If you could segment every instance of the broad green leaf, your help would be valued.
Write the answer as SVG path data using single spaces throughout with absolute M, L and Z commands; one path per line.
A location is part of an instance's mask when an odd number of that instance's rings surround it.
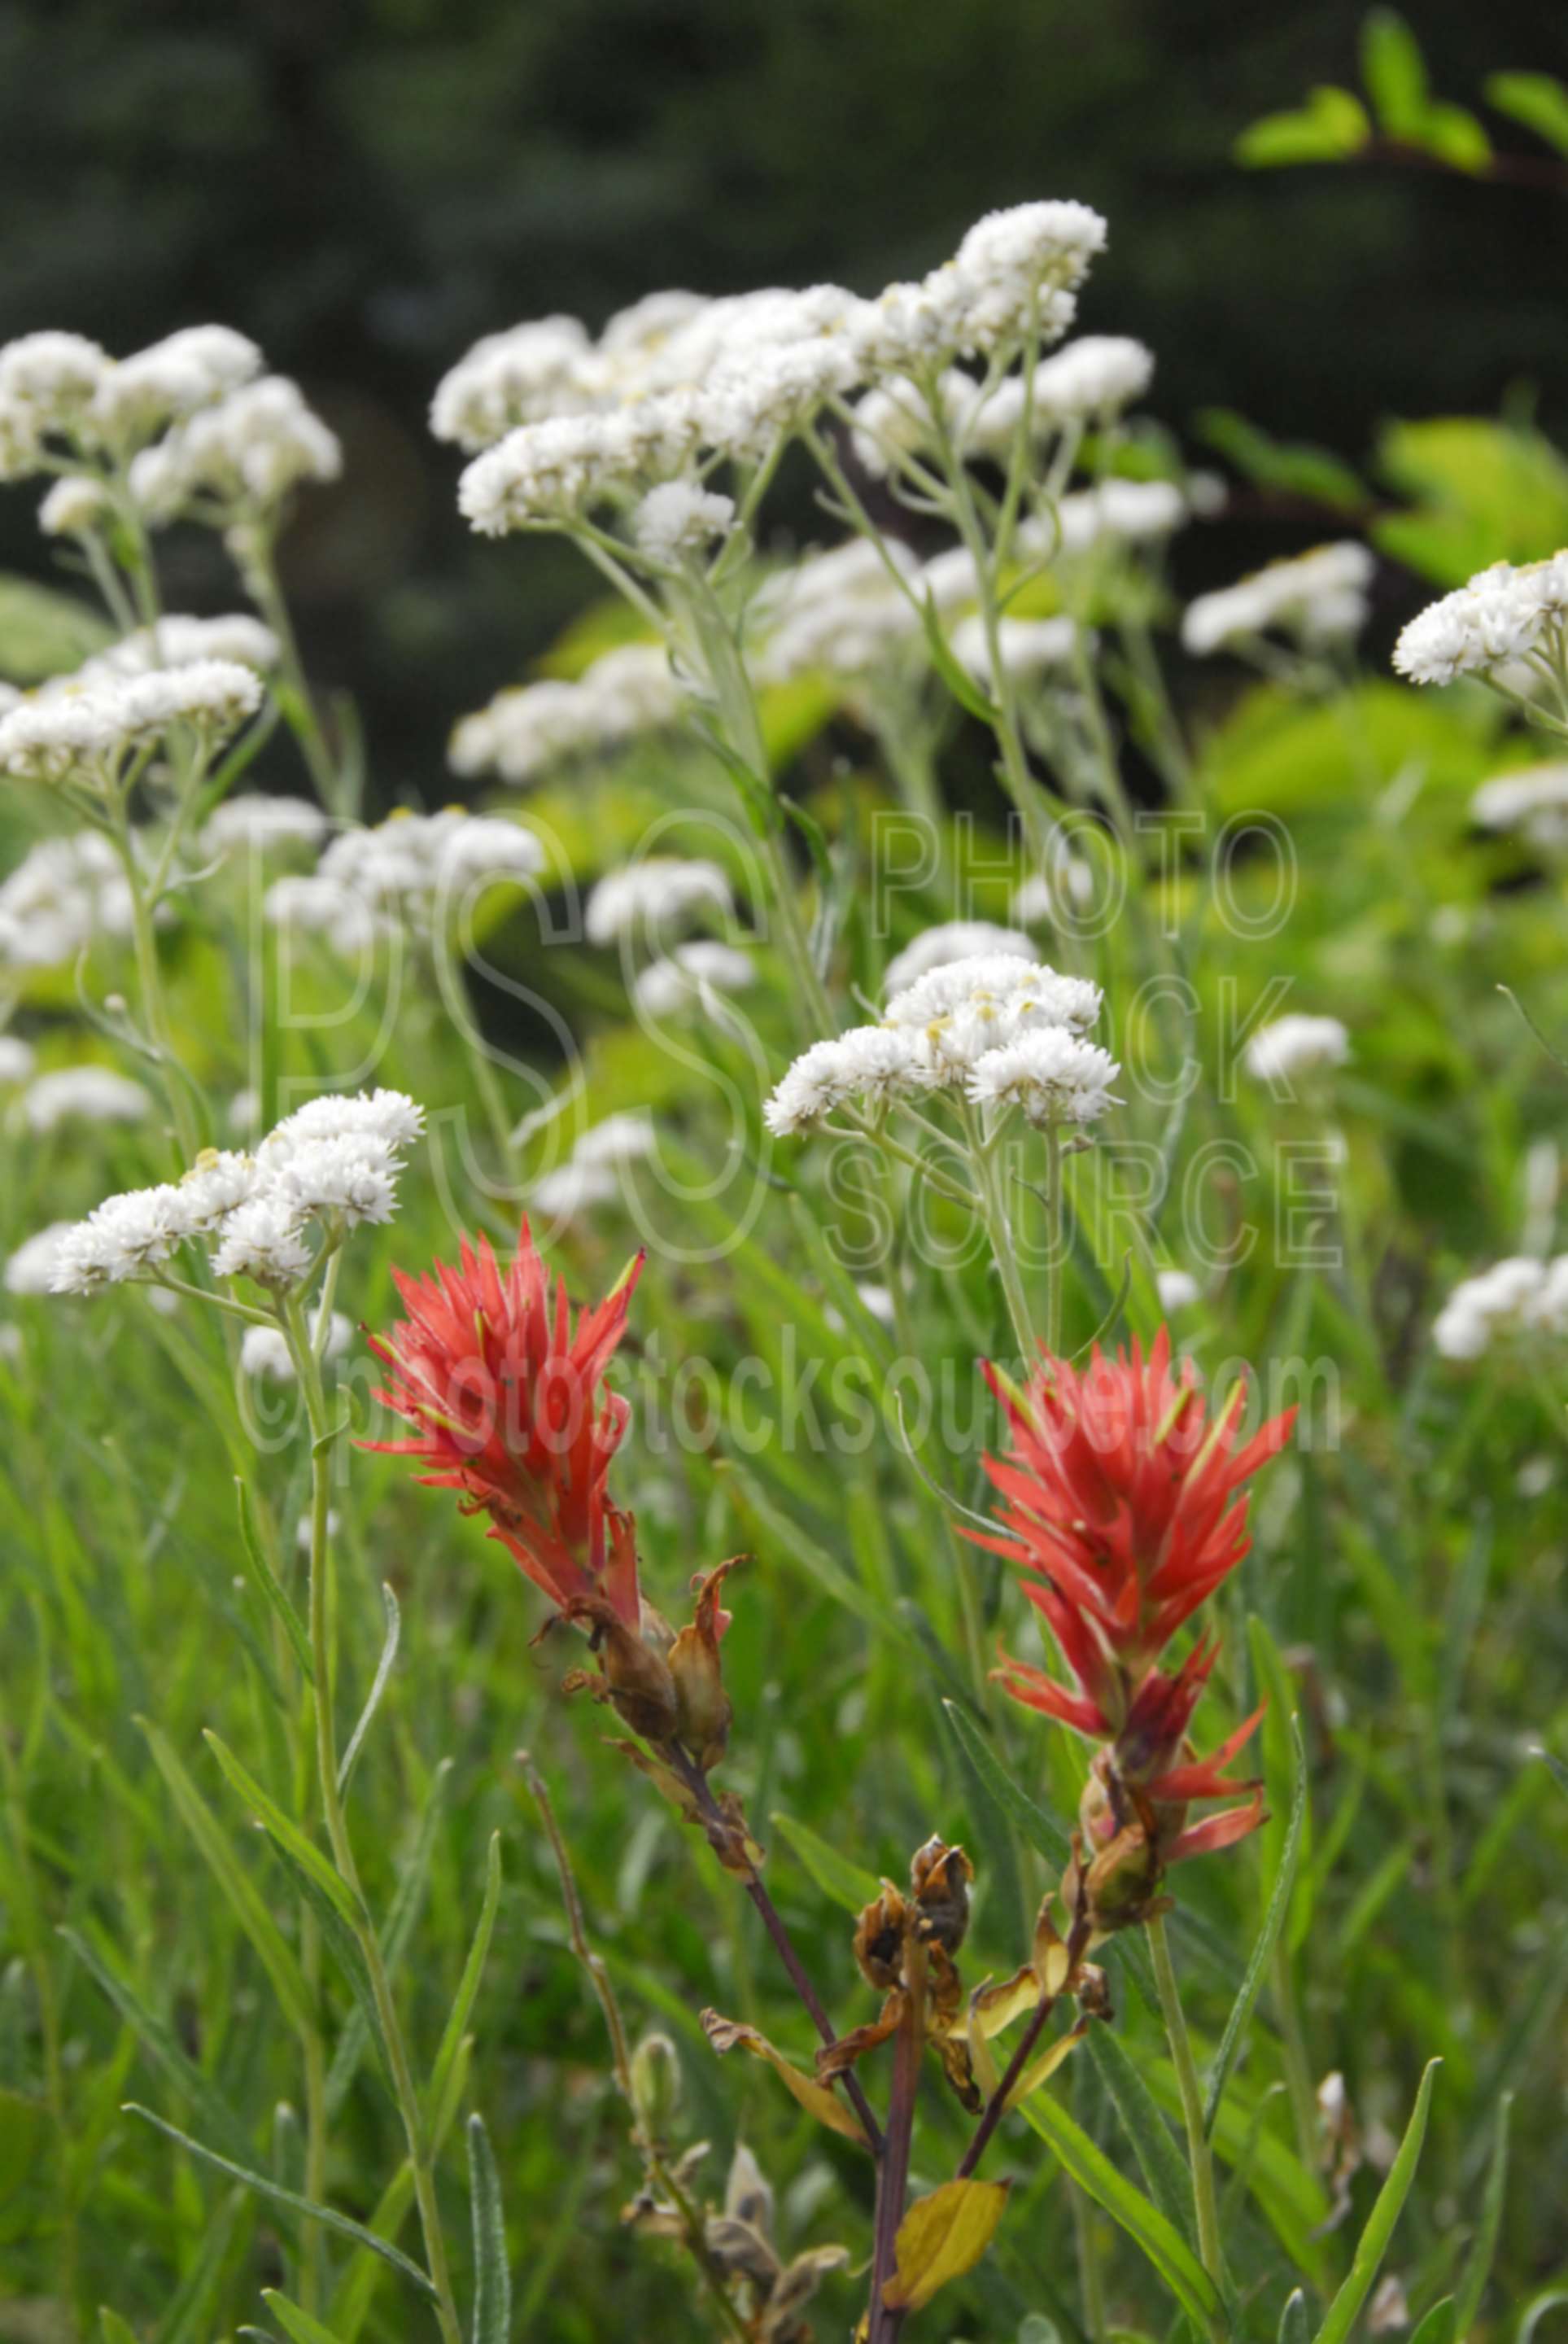
M 1392 514 L 1374 524 L 1372 533 L 1379 545 L 1444 587 L 1460 584 L 1476 571 L 1502 558 L 1518 564 L 1547 557 L 1568 540 L 1568 460 L 1543 434 L 1525 425 L 1462 415 L 1392 422 L 1382 432 L 1377 448 L 1377 469 L 1399 492 L 1415 501 L 1414 511 Z
M 1363 81 L 1382 129 L 1394 139 L 1407 139 L 1416 131 L 1428 106 L 1428 76 L 1420 45 L 1404 19 L 1389 7 L 1376 7 L 1368 14 L 1362 28 L 1361 62 Z
M 1161 2210 L 1125 2177 L 1059 2103 L 1044 2095 L 1024 2103 L 1020 2111 L 1034 2130 L 1052 2147 L 1066 2170 L 1132 2238 L 1192 2319 L 1204 2325 L 1218 2319 L 1222 2311 L 1218 2291 L 1180 2232 Z
M 161 1730 L 145 1717 L 136 1720 L 189 1832 L 260 1959 L 285 2010 L 297 2027 L 307 2034 L 314 2033 L 317 2023 L 314 2000 L 295 1955 L 286 1943 L 250 1878 Z
M 1289 1822 L 1262 1925 L 1238 1995 L 1231 2011 L 1205 2086 L 1204 2132 L 1211 2135 L 1231 2067 L 1240 2049 L 1289 1909 L 1307 1813 L 1306 1765 L 1298 1717 L 1291 1722 L 1294 1779 Z
M 1152 2096 L 1138 2067 L 1111 2027 L 1094 2024 L 1086 2037 L 1090 2053 L 1113 2101 L 1151 2198 L 1162 2212 L 1193 2246 L 1193 2202 L 1188 2167 L 1165 2118 Z
M 499 2177 L 483 2119 L 477 2112 L 468 2118 L 467 2141 L 474 2242 L 475 2293 L 470 2344 L 508 2344 L 511 2295 Z
M 880 1894 L 880 1884 L 877 1877 L 839 1853 L 809 1828 L 779 1810 L 773 1810 L 769 1819 L 821 1892 L 846 1910 L 857 1915 Z
M 433 2300 L 437 2292 L 426 2273 L 391 2243 L 336 2209 L 287 2190 L 266 2177 L 238 2165 L 195 2139 L 144 2107 L 133 2102 L 125 2105 L 124 2113 L 140 2117 L 180 2147 L 212 2167 L 247 2187 L 266 2200 L 303 2218 L 321 2224 L 374 2253 L 399 2271 L 425 2296 Z
M 1443 100 L 1428 105 L 1409 135 L 1412 142 L 1452 167 L 1469 172 L 1483 171 L 1492 159 L 1492 144 L 1482 123 L 1469 109 Z
M 1313 2344 L 1345 2344 L 1371 2292 L 1413 2178 L 1422 2150 L 1435 2075 L 1442 2060 L 1432 2059 L 1424 2071 L 1406 2133 L 1356 2247 L 1351 2271 L 1335 2297 L 1325 2319 L 1318 2330 Z
M 498 1906 L 502 1880 L 499 1831 L 491 1834 L 487 1854 L 486 1882 L 478 1917 L 453 2005 L 433 2068 L 427 2101 L 427 2115 L 440 2109 L 479 1986 Z
M 1455 2298 L 1454 2326 L 1456 2338 L 1467 2338 L 1478 2315 L 1495 2254 L 1506 2194 L 1512 2093 L 1504 2093 L 1499 2102 L 1493 2150 L 1479 2224 Z
M 1503 72 L 1492 75 L 1483 85 L 1485 98 L 1493 107 L 1526 126 L 1563 154 L 1568 157 L 1568 85 L 1548 74 L 1527 72 Z
M 1359 151 L 1371 139 L 1372 126 L 1363 106 L 1352 92 L 1336 86 L 1321 86 L 1313 89 L 1304 108 L 1267 116 L 1251 125 L 1236 141 L 1236 160 L 1249 167 L 1275 167 L 1304 163 L 1337 161 Z
M 1235 410 L 1210 408 L 1200 412 L 1196 424 L 1201 437 L 1256 485 L 1312 499 L 1320 503 L 1352 511 L 1370 502 L 1370 492 L 1356 473 L 1338 456 L 1309 443 L 1277 440 Z
M 204 1734 L 227 1779 L 292 1864 L 306 1874 L 349 1926 L 357 1926 L 363 1917 L 359 1900 L 327 1856 L 295 1824 L 210 1728 Z
M 383 1581 L 382 1594 L 386 1617 L 386 1632 L 382 1652 L 363 1711 L 341 1758 L 338 1770 L 338 1788 L 340 1797 L 346 1794 L 357 1760 L 386 1686 L 397 1652 L 401 1614 L 391 1585 Z
M 894 2309 L 917 2310 L 928 2304 L 941 2287 L 967 2274 L 982 2258 L 1005 2209 L 1010 2184 L 970 2178 L 950 2181 L 909 2207 L 896 2236 L 896 2271 L 882 2288 L 882 2302 Z

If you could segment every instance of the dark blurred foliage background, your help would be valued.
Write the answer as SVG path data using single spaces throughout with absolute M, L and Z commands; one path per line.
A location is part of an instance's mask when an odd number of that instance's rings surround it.
M 122 352 L 183 323 L 218 318 L 250 332 L 341 431 L 349 462 L 342 489 L 309 499 L 291 538 L 290 581 L 322 680 L 358 692 L 368 721 L 375 798 L 442 795 L 441 749 L 451 718 L 526 669 L 592 590 L 588 571 L 548 541 L 492 547 L 468 538 L 452 505 L 457 458 L 427 437 L 424 412 L 436 379 L 480 334 L 556 308 L 598 322 L 644 290 L 675 283 L 709 291 L 834 278 L 863 291 L 932 265 L 981 209 L 1042 193 L 1087 198 L 1110 216 L 1112 247 L 1087 289 L 1081 323 L 1143 337 L 1159 357 L 1154 410 L 1180 430 L 1210 402 L 1363 459 L 1380 419 L 1535 405 L 1548 429 L 1562 423 L 1568 371 L 1568 207 L 1561 197 L 1390 165 L 1245 173 L 1231 158 L 1238 131 L 1322 80 L 1354 82 L 1361 0 L 1281 8 L 1249 0 L 16 0 L 0 8 L 0 338 L 46 325 L 79 328 Z M 1528 0 L 1410 6 L 1440 92 L 1470 104 L 1492 68 L 1568 69 L 1568 13 Z M 1191 534 L 1177 553 L 1181 584 L 1209 584 L 1304 540 L 1245 521 Z M 50 558 L 32 528 L 33 490 L 0 500 L 0 566 L 46 576 Z M 179 553 L 176 599 L 195 610 L 228 600 L 210 542 L 196 536 Z M 1501 123 L 1499 145 L 1529 147 L 1528 134 Z

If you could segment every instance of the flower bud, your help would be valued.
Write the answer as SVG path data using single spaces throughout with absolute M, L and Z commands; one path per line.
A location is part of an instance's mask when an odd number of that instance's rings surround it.
M 719 1608 L 719 1594 L 723 1580 L 739 1558 L 733 1558 L 706 1575 L 699 1583 L 692 1622 L 676 1636 L 668 1656 L 678 1704 L 677 1736 L 704 1773 L 720 1762 L 727 1747 L 732 1708 L 722 1680 L 719 1642 L 729 1619 Z
M 657 2145 L 668 2141 L 681 2098 L 681 2075 L 676 2048 L 670 2037 L 660 2031 L 649 2031 L 636 2046 L 630 2060 L 631 2097 L 638 2126 L 645 2136 Z

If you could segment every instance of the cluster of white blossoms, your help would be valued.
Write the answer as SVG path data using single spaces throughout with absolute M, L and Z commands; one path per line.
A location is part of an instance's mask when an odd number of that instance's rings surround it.
M 996 624 L 996 650 L 1003 673 L 1020 682 L 1030 682 L 1043 676 L 1060 676 L 1071 667 L 1079 649 L 1079 629 L 1073 618 L 1060 615 L 1040 619 L 1000 618 Z M 950 640 L 954 657 L 979 682 L 994 685 L 991 647 L 980 617 L 971 613 L 953 628 Z
M 553 1220 L 570 1220 L 594 1206 L 614 1202 L 621 1196 L 621 1168 L 649 1157 L 655 1144 L 652 1125 L 646 1114 L 622 1112 L 608 1116 L 578 1139 L 568 1159 L 534 1180 L 528 1195 L 537 1212 Z
M 1516 833 L 1533 845 L 1552 853 L 1568 853 L 1568 763 L 1552 763 L 1494 777 L 1482 785 L 1472 799 L 1471 813 L 1475 823 L 1488 830 Z
M 300 481 L 334 480 L 341 470 L 341 450 L 334 435 L 309 409 L 297 385 L 282 377 L 262 375 L 263 354 L 247 338 L 220 325 L 185 328 L 119 361 L 80 335 L 48 331 L 28 335 L 0 348 L 0 478 L 15 480 L 68 465 L 44 501 L 40 522 L 47 534 L 87 535 L 102 525 L 113 511 L 112 475 L 125 466 L 130 500 L 154 523 L 188 515 L 227 522 L 270 512 Z
M 1369 610 L 1368 592 L 1376 566 L 1372 553 L 1357 541 L 1340 541 L 1271 564 L 1230 587 L 1195 599 L 1184 612 L 1181 636 L 1185 649 L 1196 656 L 1206 656 L 1231 643 L 1248 641 L 1272 630 L 1286 632 L 1306 648 L 1353 637 L 1365 623 Z
M 205 618 L 176 613 L 162 615 L 153 626 L 140 629 L 84 662 L 70 681 L 78 685 L 90 685 L 106 680 L 139 676 L 155 671 L 181 668 L 209 660 L 237 663 L 266 676 L 278 664 L 282 649 L 275 631 L 249 613 L 236 612 Z
M 1074 291 L 1105 241 L 1105 221 L 1082 204 L 1038 202 L 988 215 L 969 230 L 955 257 L 918 284 L 893 285 L 870 302 L 831 285 L 709 300 L 681 293 L 656 296 L 614 318 L 596 343 L 576 319 L 554 317 L 485 338 L 438 385 L 431 412 L 432 430 L 474 454 L 459 487 L 459 508 L 476 530 L 490 535 L 527 527 L 568 527 L 608 505 L 643 507 L 638 536 L 661 561 L 695 551 L 729 527 L 731 515 L 687 493 L 648 507 L 650 491 L 699 489 L 712 466 L 764 462 L 786 437 L 809 425 L 824 404 L 868 383 L 974 356 L 1004 363 L 1029 344 L 1057 340 L 1071 322 Z
M 1461 1361 L 1474 1360 L 1499 1345 L 1528 1341 L 1533 1336 L 1556 1339 L 1568 1336 L 1568 1254 L 1548 1261 L 1530 1257 L 1506 1258 L 1478 1276 L 1461 1282 L 1449 1296 L 1433 1324 L 1433 1342 L 1441 1356 Z
M 920 642 L 922 627 L 919 605 L 928 593 L 929 575 L 908 547 L 891 539 L 879 547 L 856 537 L 826 552 L 813 554 L 767 580 L 753 599 L 749 617 L 758 645 L 750 662 L 759 681 L 781 683 L 812 672 L 862 678 L 886 669 Z
M 148 1094 L 140 1085 L 110 1068 L 91 1064 L 49 1070 L 36 1076 L 24 1091 L 18 1103 L 21 1117 L 35 1134 L 43 1135 L 70 1122 L 135 1123 L 146 1118 L 152 1104 Z
M 0 1031 L 0 1085 L 11 1086 L 26 1082 L 34 1071 L 35 1055 L 31 1046 L 20 1037 Z
M 910 458 L 929 459 L 937 452 L 940 433 L 945 432 L 964 457 L 982 456 L 1005 461 L 1027 411 L 1031 439 L 1040 440 L 1068 426 L 1090 420 L 1109 421 L 1143 396 L 1152 379 L 1154 358 L 1141 343 L 1122 337 L 1084 336 L 1036 363 L 1031 374 L 1013 373 L 989 389 L 961 368 L 949 367 L 933 379 L 931 392 L 907 376 L 892 375 L 866 392 L 855 405 L 852 443 L 859 462 L 875 477 L 885 478 Z
M 95 830 L 40 840 L 0 884 L 0 965 L 14 968 L 51 967 L 71 960 L 100 936 L 124 938 L 132 933 L 132 900 L 125 873 L 112 843 Z
M 601 947 L 646 931 L 657 934 L 707 912 L 726 916 L 734 909 L 729 882 L 720 866 L 707 859 L 650 855 L 601 878 L 591 890 L 585 911 L 585 935 L 589 944 Z
M 660 1017 L 703 1006 L 709 995 L 736 993 L 752 985 L 757 972 L 748 954 L 718 940 L 700 938 L 676 945 L 670 952 L 655 959 L 638 973 L 630 989 L 633 1005 L 648 1017 Z
M 317 846 L 331 826 L 331 817 L 317 802 L 292 795 L 242 793 L 224 801 L 208 818 L 199 835 L 199 850 L 205 861 L 216 862 L 239 854 L 261 854 L 286 845 Z
M 376 938 L 407 927 L 422 937 L 457 913 L 471 893 L 492 882 L 518 883 L 534 877 L 544 865 L 544 850 L 535 834 L 505 817 L 471 814 L 457 807 L 427 814 L 397 811 L 377 826 L 340 831 L 330 840 L 313 874 L 279 877 L 263 898 L 266 915 L 276 925 L 324 935 L 336 951 L 350 956 Z
M 1178 1268 L 1161 1268 L 1155 1271 L 1155 1283 L 1161 1309 L 1169 1316 L 1189 1308 L 1201 1298 L 1201 1288 L 1197 1280 L 1188 1272 Z
M 764 1123 L 776 1137 L 797 1133 L 819 1123 L 849 1101 L 859 1100 L 867 1111 L 944 1091 L 991 1110 L 1020 1108 L 1035 1126 L 1088 1125 L 1116 1102 L 1111 1087 L 1120 1070 L 1107 1052 L 1084 1039 L 1103 1005 L 1100 988 L 1088 980 L 1067 977 L 1008 950 L 944 962 L 890 998 L 882 1020 L 815 1043 L 790 1066 L 762 1109 Z
M 1261 1081 L 1288 1081 L 1292 1076 L 1342 1066 L 1350 1057 L 1350 1036 L 1344 1025 L 1334 1017 L 1292 1014 L 1262 1026 L 1247 1043 L 1242 1060 L 1249 1074 Z
M 465 778 L 493 771 L 506 783 L 524 785 L 557 765 L 605 753 L 638 736 L 668 728 L 679 719 L 686 703 L 663 647 L 638 642 L 606 652 L 574 681 L 549 679 L 501 691 L 485 708 L 459 720 L 449 740 L 447 760 L 452 772 Z
M 1463 673 L 1488 676 L 1515 662 L 1543 658 L 1560 671 L 1568 653 L 1563 624 L 1568 615 L 1568 551 L 1521 568 L 1502 561 L 1472 577 L 1466 584 L 1430 605 L 1404 627 L 1393 649 L 1394 669 L 1417 684 L 1446 684 Z
M 207 1149 L 180 1180 L 110 1197 L 85 1219 L 55 1235 L 48 1276 L 50 1291 L 84 1295 L 134 1279 L 157 1279 L 182 1246 L 205 1245 L 217 1278 L 246 1278 L 281 1293 L 297 1288 L 352 1228 L 390 1220 L 406 1154 L 423 1128 L 423 1109 L 402 1093 L 380 1089 L 372 1094 L 316 1097 L 280 1122 L 252 1154 Z
M 883 991 L 890 995 L 901 992 L 934 968 L 983 955 L 1010 954 L 1032 963 L 1036 955 L 1033 942 L 1026 934 L 987 920 L 956 920 L 925 929 L 889 962 L 883 979 Z
M 101 789 L 113 780 L 128 756 L 156 745 L 177 727 L 192 731 L 206 754 L 236 732 L 260 707 L 264 688 L 254 669 L 231 659 L 198 658 L 180 665 L 118 675 L 100 670 L 96 676 L 57 681 L 18 701 L 0 717 L 0 769 L 15 778 L 55 784 L 70 782 Z

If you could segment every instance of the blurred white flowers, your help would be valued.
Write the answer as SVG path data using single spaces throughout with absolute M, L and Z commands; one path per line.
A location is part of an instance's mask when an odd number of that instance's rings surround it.
M 1345 1026 L 1332 1017 L 1292 1014 L 1262 1026 L 1249 1041 L 1242 1056 L 1248 1073 L 1261 1081 L 1288 1081 L 1292 1076 L 1344 1066 L 1350 1056 L 1350 1038 Z
M 1433 1344 L 1442 1356 L 1458 1361 L 1474 1361 L 1497 1346 L 1539 1335 L 1556 1339 L 1568 1334 L 1568 1254 L 1548 1261 L 1530 1257 L 1511 1257 L 1454 1287 L 1433 1324 Z
M 49 1133 L 66 1122 L 140 1122 L 151 1110 L 152 1101 L 147 1092 L 138 1084 L 107 1067 L 92 1065 L 55 1069 L 37 1076 L 22 1095 L 19 1107 L 27 1126 L 36 1134 Z
M 1201 656 L 1276 629 L 1292 636 L 1303 647 L 1312 647 L 1355 635 L 1365 622 L 1369 611 L 1368 591 L 1376 565 L 1369 549 L 1354 541 L 1342 541 L 1272 564 L 1225 589 L 1199 597 L 1188 606 L 1182 621 L 1181 640 L 1188 652 Z
M 729 884 L 722 869 L 712 861 L 651 855 L 599 879 L 588 896 L 585 916 L 585 934 L 589 944 L 602 946 L 645 930 L 657 934 L 704 912 L 728 914 L 734 907 Z

